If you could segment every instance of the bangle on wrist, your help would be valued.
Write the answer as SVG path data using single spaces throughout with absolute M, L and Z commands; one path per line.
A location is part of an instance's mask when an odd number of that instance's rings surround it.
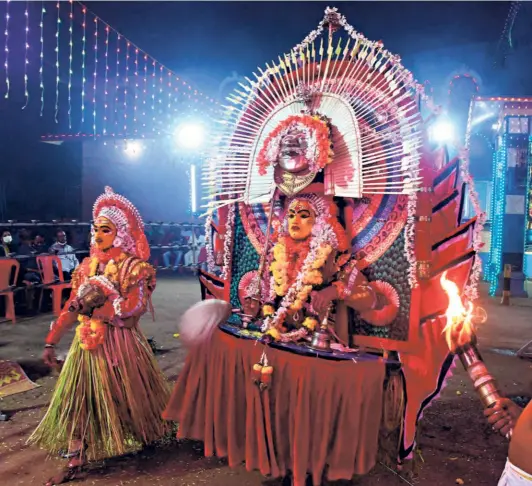
M 45 344 L 45 348 L 54 348 L 56 347 L 52 344 Z

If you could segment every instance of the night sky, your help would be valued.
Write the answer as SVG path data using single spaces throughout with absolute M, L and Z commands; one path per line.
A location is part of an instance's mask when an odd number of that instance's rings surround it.
M 429 81 L 437 103 L 450 107 L 459 105 L 462 112 L 466 111 L 474 87 L 466 80 L 454 87 L 452 99 L 448 95 L 449 83 L 456 74 L 471 73 L 478 81 L 482 95 L 532 95 L 532 71 L 529 67 L 532 54 L 532 3 L 522 1 L 519 12 L 506 37 L 501 38 L 511 5 L 506 2 L 157 2 L 100 1 L 85 3 L 89 10 L 190 84 L 210 96 L 221 99 L 235 83 L 227 80 L 249 75 L 258 67 L 287 52 L 317 26 L 327 6 L 335 6 L 347 17 L 347 21 L 371 40 L 382 40 L 388 50 L 401 56 L 403 63 L 420 82 Z M 29 106 L 23 110 L 24 100 L 24 2 L 11 2 L 9 38 L 11 89 L 9 98 L 4 97 L 6 69 L 0 69 L 0 118 L 9 121 L 0 132 L 0 161 L 3 171 L 0 180 L 0 218 L 49 219 L 56 217 L 79 217 L 82 186 L 82 150 L 79 143 L 66 143 L 61 146 L 44 145 L 39 141 L 41 135 L 53 133 L 81 133 L 90 138 L 92 133 L 92 63 L 94 59 L 94 34 L 89 32 L 87 44 L 87 100 L 85 125 L 79 123 L 81 112 L 81 5 L 75 3 L 72 109 L 73 122 L 70 128 L 67 122 L 68 38 L 68 2 L 61 2 L 62 23 L 60 58 L 61 72 L 58 95 L 56 95 L 56 56 L 55 52 L 56 2 L 46 1 L 44 71 L 45 75 L 44 112 L 42 117 L 38 72 L 40 48 L 38 22 L 41 2 L 30 2 L 32 27 L 29 37 Z M 0 2 L 0 25 L 5 26 L 6 2 Z M 158 158 L 152 162 L 158 171 L 165 171 Z M 159 123 L 171 125 L 175 120 L 164 118 Z M 101 104 L 98 114 L 99 130 L 102 125 Z M 58 97 L 60 101 L 58 115 L 54 113 Z M 101 101 L 101 68 L 98 93 Z M 100 57 L 104 53 L 100 37 Z M 94 29 L 92 15 L 88 23 Z
M 497 52 L 497 47 L 510 6 L 509 2 L 319 2 L 87 2 L 89 8 L 160 61 L 203 89 L 211 90 L 215 95 L 221 81 L 235 71 L 240 75 L 246 75 L 289 49 L 303 39 L 320 21 L 327 6 L 336 6 L 352 25 L 370 39 L 382 40 L 386 48 L 402 57 L 405 64 L 422 82 L 427 78 L 436 85 L 452 73 L 426 68 L 441 56 L 452 60 L 457 69 L 467 67 L 481 72 L 482 77 L 493 77 L 487 66 L 480 66 L 479 58 L 489 57 L 491 62 L 484 62 L 491 68 Z M 530 22 L 526 17 L 526 1 L 513 28 L 513 38 L 520 35 L 518 31 L 529 32 Z M 530 55 L 530 38 L 525 35 L 526 49 Z

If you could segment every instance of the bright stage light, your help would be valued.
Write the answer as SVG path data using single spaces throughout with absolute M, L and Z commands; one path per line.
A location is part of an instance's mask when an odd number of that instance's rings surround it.
M 456 136 L 455 132 L 455 128 L 451 122 L 447 120 L 442 120 L 437 122 L 431 127 L 430 132 L 430 137 L 432 141 L 442 144 L 454 141 Z
M 136 141 L 126 141 L 125 143 L 124 152 L 130 157 L 137 157 L 142 151 L 142 146 L 140 142 Z
M 200 124 L 184 123 L 177 128 L 175 132 L 176 141 L 179 146 L 186 149 L 195 149 L 199 148 L 203 145 L 205 133 L 204 127 Z

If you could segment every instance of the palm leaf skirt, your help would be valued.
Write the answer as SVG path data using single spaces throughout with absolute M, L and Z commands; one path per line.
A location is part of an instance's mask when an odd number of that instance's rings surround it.
M 105 342 L 94 351 L 80 349 L 79 340 L 75 337 L 59 378 L 47 413 L 29 440 L 53 453 L 68 449 L 70 441 L 82 439 L 87 447 L 86 454 L 88 460 L 98 460 L 137 451 L 144 445 L 163 437 L 171 426 L 160 417 L 167 404 L 169 396 L 169 386 L 157 363 L 147 340 L 137 328 L 129 329 L 107 326 Z

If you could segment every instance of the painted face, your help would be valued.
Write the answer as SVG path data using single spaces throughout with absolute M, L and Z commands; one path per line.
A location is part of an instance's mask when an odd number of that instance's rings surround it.
M 316 220 L 316 216 L 312 207 L 307 201 L 296 200 L 290 204 L 288 212 L 288 230 L 289 234 L 294 240 L 301 241 L 306 239 L 310 236 Z
M 104 217 L 100 217 L 95 220 L 93 225 L 93 229 L 94 239 L 96 245 L 99 250 L 107 250 L 111 248 L 117 234 L 116 226 L 108 219 Z
M 280 152 L 278 162 L 280 167 L 290 173 L 298 173 L 308 168 L 309 164 L 306 156 L 307 144 L 304 132 L 301 131 L 296 128 L 292 128 L 282 139 L 280 143 Z

